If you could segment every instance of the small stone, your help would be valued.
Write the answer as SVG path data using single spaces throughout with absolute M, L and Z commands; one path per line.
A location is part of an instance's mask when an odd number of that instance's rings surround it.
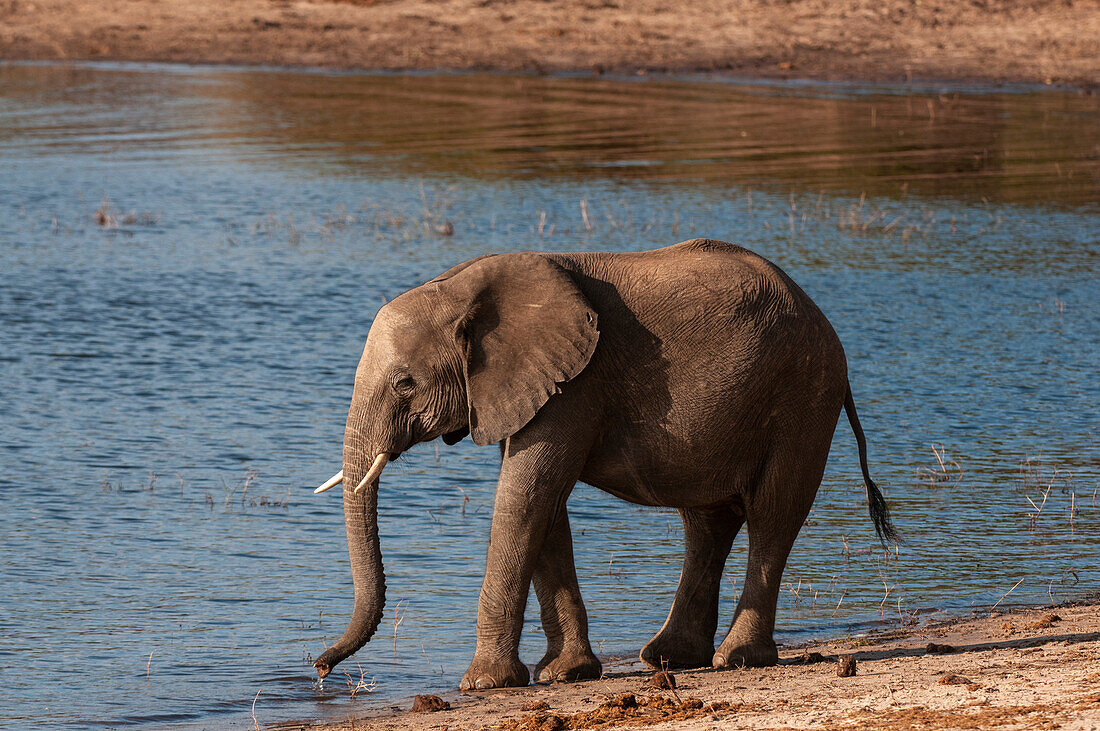
M 837 673 L 838 677 L 851 677 L 857 674 L 857 665 L 854 656 L 850 655 L 841 655 L 838 659 Z
M 426 713 L 450 710 L 451 707 L 449 702 L 443 701 L 440 697 L 433 695 L 416 695 L 413 702 L 411 712 Z
M 648 684 L 659 689 L 671 690 L 676 688 L 676 680 L 674 675 L 667 670 L 662 670 L 653 674 L 648 680 Z

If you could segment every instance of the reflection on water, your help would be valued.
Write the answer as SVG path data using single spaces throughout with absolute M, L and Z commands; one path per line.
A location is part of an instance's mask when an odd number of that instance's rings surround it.
M 0 140 L 53 147 L 68 145 L 129 156 L 163 153 L 164 148 L 208 148 L 212 143 L 247 148 L 246 156 L 315 158 L 316 163 L 346 167 L 350 174 L 450 174 L 486 179 L 604 179 L 628 182 L 679 181 L 718 185 L 781 184 L 895 197 L 912 193 L 1016 202 L 1095 203 L 1100 182 L 1100 103 L 1095 96 L 1041 91 L 971 94 L 954 91 L 907 96 L 888 89 L 844 92 L 836 86 L 752 87 L 670 81 L 628 82 L 607 80 L 486 76 L 384 76 L 260 73 L 104 74 L 79 68 L 7 69 L 7 100 L 24 108 L 0 129 Z M 152 95 L 163 100 L 125 128 L 115 126 L 115 104 Z M 55 115 L 58 108 L 81 109 L 81 117 L 59 129 Z
M 821 304 L 845 343 L 875 475 L 886 490 L 906 542 L 896 558 L 873 548 L 852 437 L 842 423 L 818 502 L 791 559 L 780 604 L 780 641 L 861 631 L 873 623 L 913 622 L 932 612 L 991 606 L 1018 582 L 1007 603 L 1059 600 L 1097 591 L 1100 463 L 1096 441 L 1098 339 L 1097 100 L 1058 92 L 903 94 L 892 90 L 464 76 L 362 76 L 194 70 L 0 65 L 0 456 L 3 665 L 0 713 L 17 725 L 247 724 L 253 698 L 260 721 L 340 715 L 455 686 L 469 658 L 496 471 L 495 450 L 425 445 L 387 471 L 380 510 L 389 589 L 387 612 L 376 639 L 341 669 L 379 681 L 374 694 L 350 699 L 343 675 L 316 685 L 308 662 L 343 630 L 352 600 L 339 500 L 308 489 L 335 470 L 355 365 L 372 317 L 381 302 L 474 254 L 527 248 L 638 250 L 703 235 L 737 241 L 777 261 Z M 570 500 L 578 565 L 598 653 L 607 658 L 634 654 L 665 619 L 683 547 L 676 513 L 630 506 L 581 485 Z M 741 537 L 730 560 L 722 611 L 729 618 L 746 548 Z M 533 597 L 521 654 L 531 663 L 542 654 Z

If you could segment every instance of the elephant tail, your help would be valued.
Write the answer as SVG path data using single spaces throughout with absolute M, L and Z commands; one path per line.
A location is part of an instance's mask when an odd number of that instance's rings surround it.
M 880 490 L 870 476 L 867 459 L 866 440 L 857 413 L 851 389 L 849 384 L 846 391 L 844 406 L 849 422 L 857 440 L 860 465 L 864 479 L 870 514 L 880 541 L 885 545 L 889 542 L 900 543 L 900 538 L 890 518 L 889 509 Z

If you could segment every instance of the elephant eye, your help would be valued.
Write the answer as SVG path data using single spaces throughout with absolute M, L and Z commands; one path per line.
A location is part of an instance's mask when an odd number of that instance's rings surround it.
M 406 375 L 394 377 L 393 385 L 394 389 L 399 393 L 406 394 L 410 393 L 415 389 L 416 383 L 414 379 L 411 376 Z

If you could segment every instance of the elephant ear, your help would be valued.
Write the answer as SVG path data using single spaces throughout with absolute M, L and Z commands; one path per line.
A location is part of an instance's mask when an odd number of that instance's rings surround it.
M 576 377 L 587 365 L 598 341 L 597 315 L 569 274 L 559 264 L 537 253 L 497 255 L 478 260 L 453 275 L 442 287 L 462 293 L 461 299 L 468 303 L 465 315 L 458 319 L 455 335 L 465 367 L 470 432 L 475 443 L 481 446 L 501 441 L 523 428 L 558 389 L 557 385 Z

